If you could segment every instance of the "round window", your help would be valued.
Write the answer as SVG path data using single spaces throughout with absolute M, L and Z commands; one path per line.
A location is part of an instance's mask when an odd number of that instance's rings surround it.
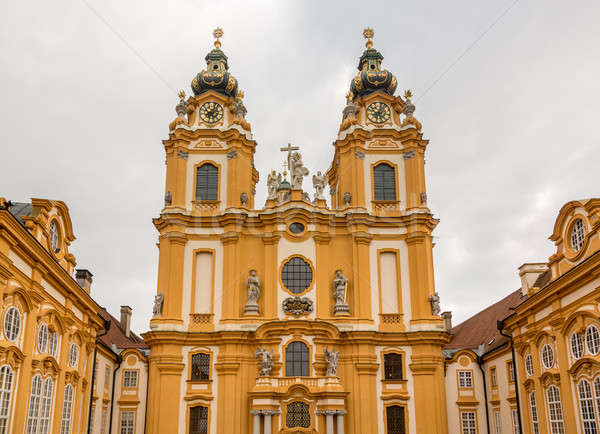
M 554 354 L 551 346 L 547 344 L 545 344 L 542 348 L 541 352 L 542 358 L 542 362 L 543 366 L 547 369 L 551 369 L 554 365 Z
M 294 257 L 284 264 L 281 273 L 281 279 L 284 286 L 291 292 L 295 294 L 299 294 L 303 292 L 311 285 L 313 278 L 313 274 L 311 266 L 305 260 L 300 257 Z
M 289 230 L 294 234 L 299 234 L 303 232 L 304 232 L 305 227 L 304 226 L 302 223 L 294 222 L 289 225 Z
M 532 356 L 533 355 L 529 354 L 525 357 L 525 366 L 526 372 L 528 376 L 533 376 L 534 372 L 533 369 L 533 365 Z
M 579 251 L 583 246 L 585 238 L 586 230 L 585 225 L 582 219 L 577 219 L 574 223 L 571 230 L 570 238 L 571 246 L 575 251 Z

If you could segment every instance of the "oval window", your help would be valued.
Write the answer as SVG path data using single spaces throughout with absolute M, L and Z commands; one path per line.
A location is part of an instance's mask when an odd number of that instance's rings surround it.
M 302 223 L 294 222 L 289 225 L 289 230 L 294 234 L 300 234 L 300 233 L 304 232 L 305 228 L 303 224 Z

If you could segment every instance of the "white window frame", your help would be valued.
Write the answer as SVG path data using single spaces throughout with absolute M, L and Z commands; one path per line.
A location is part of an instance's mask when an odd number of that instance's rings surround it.
M 586 348 L 589 354 L 593 355 L 597 355 L 600 351 L 600 333 L 598 329 L 595 325 L 591 325 L 587 327 L 585 334 Z
M 554 351 L 551 345 L 549 344 L 544 344 L 541 349 L 541 353 L 542 365 L 543 365 L 545 369 L 551 369 L 554 367 L 555 361 L 554 355 Z
M 520 434 L 520 425 L 519 416 L 518 412 L 516 408 L 511 408 L 511 410 L 513 434 Z
M 525 369 L 528 376 L 532 376 L 534 375 L 533 362 L 532 356 L 531 354 L 527 354 L 525 358 Z
M 550 434 L 565 434 L 565 430 L 561 399 L 560 391 L 556 385 L 550 385 L 546 391 L 546 396 L 548 408 L 548 416 L 549 420 Z
M 57 352 L 59 345 L 59 340 L 58 333 L 55 331 L 51 331 L 49 335 L 48 344 L 48 354 L 57 359 Z
M 110 386 L 110 381 L 111 369 L 110 365 L 107 364 L 105 367 L 105 374 L 104 383 L 104 387 L 107 388 Z
M 136 370 L 124 370 L 123 373 L 123 387 L 129 389 L 137 389 L 138 379 L 138 371 Z
M 575 252 L 579 252 L 582 248 L 584 244 L 586 233 L 586 228 L 585 224 L 581 218 L 578 218 L 574 223 L 571 229 L 570 237 L 570 241 L 571 247 Z
M 498 434 L 502 434 L 501 418 L 501 414 L 500 409 L 495 409 L 493 410 L 494 416 L 494 423 L 495 433 Z
M 15 378 L 15 374 L 9 365 L 4 365 L 0 367 L 0 434 L 7 434 L 9 431 L 9 418 L 11 413 L 12 395 L 12 388 Z
M 512 383 L 516 382 L 515 381 L 515 370 L 514 361 L 510 361 L 507 363 L 508 367 L 508 381 Z
M 103 406 L 102 410 L 101 421 L 101 427 L 100 434 L 106 434 L 107 425 L 108 415 L 108 410 L 107 406 Z
M 134 434 L 135 428 L 135 418 L 136 414 L 135 410 L 122 410 L 120 416 L 120 423 L 119 434 Z
M 592 386 L 588 380 L 582 378 L 577 385 L 577 394 L 579 402 L 579 411 L 582 423 L 583 431 L 584 434 L 598 434 L 598 425 L 596 419 L 596 411 L 594 401 L 594 395 L 592 390 Z
M 79 348 L 77 344 L 75 343 L 71 343 L 69 350 L 69 359 L 68 357 L 69 366 L 75 368 L 77 367 L 78 358 L 79 354 Z
M 54 219 L 50 222 L 48 232 L 49 230 L 50 246 L 52 253 L 57 253 L 59 250 L 59 243 L 60 239 L 59 234 L 59 227 L 58 223 L 56 219 Z
M 64 395 L 62 417 L 60 434 L 70 434 L 71 430 L 71 424 L 72 410 L 74 398 L 74 387 L 70 384 L 66 384 L 64 391 Z
M 473 386 L 472 371 L 468 370 L 459 370 L 458 373 L 458 378 L 459 388 L 462 389 L 469 389 L 473 388 Z
M 37 348 L 39 353 L 42 354 L 46 353 L 48 349 L 49 333 L 48 327 L 46 323 L 42 323 L 38 329 L 37 342 Z
M 539 434 L 539 418 L 537 409 L 537 405 L 535 391 L 532 391 L 529 396 L 530 412 L 532 424 L 533 432 L 533 434 Z
M 6 339 L 12 342 L 16 342 L 19 337 L 21 329 L 21 322 L 22 316 L 20 310 L 15 306 L 10 306 L 6 311 L 4 317 L 3 326 L 4 324 L 4 335 Z
M 461 416 L 461 434 L 477 434 L 477 419 L 475 411 L 461 411 L 460 418 Z
M 51 378 L 44 379 L 43 381 L 41 375 L 37 374 L 32 379 L 29 409 L 27 423 L 26 434 L 48 434 L 51 430 L 51 417 L 52 409 L 53 387 L 53 382 Z
M 491 387 L 496 387 L 498 386 L 497 377 L 497 371 L 496 367 L 491 367 L 490 370 L 490 383 Z
M 570 347 L 572 356 L 576 360 L 582 357 L 584 353 L 585 349 L 583 340 L 580 334 L 576 332 L 572 332 L 570 339 Z

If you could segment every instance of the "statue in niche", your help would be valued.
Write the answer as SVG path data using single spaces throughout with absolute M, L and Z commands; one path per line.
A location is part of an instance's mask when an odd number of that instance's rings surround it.
M 162 293 L 158 293 L 155 297 L 154 299 L 153 312 L 153 316 L 158 316 L 162 315 L 163 304 L 164 302 L 164 297 Z
M 274 170 L 272 170 L 268 177 L 267 181 L 268 193 L 268 199 L 276 199 L 277 191 L 278 186 L 282 183 L 282 175 Z
M 248 298 L 245 307 L 244 313 L 257 315 L 259 312 L 258 300 L 260 295 L 260 283 L 258 278 L 256 274 L 256 270 L 252 269 L 247 280 Z
M 346 301 L 346 295 L 348 283 L 348 279 L 344 276 L 341 269 L 337 269 L 333 283 L 333 294 L 335 301 L 334 314 L 349 314 L 349 307 Z
M 165 194 L 164 199 L 164 207 L 171 206 L 172 202 L 172 193 L 169 191 L 168 190 Z
M 344 204 L 345 206 L 349 206 L 351 202 L 352 197 L 350 192 L 346 191 L 343 196 Z
M 298 152 L 293 152 L 290 157 L 289 167 L 290 167 L 292 189 L 298 190 L 302 188 L 303 177 L 308 175 L 309 173 L 308 169 L 303 165 L 301 154 Z
M 429 301 L 431 305 L 432 315 L 436 316 L 439 315 L 440 311 L 441 311 L 440 304 L 440 298 L 438 292 L 433 292 L 435 293 L 429 296 Z
M 313 186 L 315 189 L 315 194 L 314 196 L 315 200 L 324 200 L 323 192 L 328 180 L 327 174 L 323 174 L 319 171 L 316 175 L 313 175 Z
M 240 201 L 242 206 L 245 207 L 247 206 L 247 203 L 249 198 L 247 193 L 246 192 L 242 192 L 240 195 Z
M 324 349 L 325 359 L 328 365 L 327 367 L 326 376 L 337 376 L 339 352 L 333 348 L 330 352 L 327 347 Z
M 262 377 L 266 376 L 270 376 L 272 368 L 273 350 L 268 351 L 264 348 L 257 348 L 255 354 L 255 358 L 260 359 L 261 367 L 259 372 L 259 376 Z

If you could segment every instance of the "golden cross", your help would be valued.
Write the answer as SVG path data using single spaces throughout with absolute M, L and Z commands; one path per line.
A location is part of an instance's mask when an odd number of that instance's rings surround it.
M 367 39 L 366 46 L 368 49 L 372 48 L 373 44 L 372 39 L 374 35 L 374 32 L 372 28 L 367 27 L 367 28 L 364 29 L 363 34 L 364 38 Z
M 216 42 L 215 40 L 214 44 L 216 48 L 220 48 L 221 47 L 221 43 L 219 39 L 223 36 L 223 30 L 219 27 L 218 27 L 213 31 L 213 35 L 216 39 Z

